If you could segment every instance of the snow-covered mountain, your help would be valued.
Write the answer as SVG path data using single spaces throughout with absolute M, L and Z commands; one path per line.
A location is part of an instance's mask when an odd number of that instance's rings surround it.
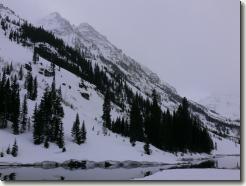
M 161 98 L 162 109 L 168 109 L 172 111 L 176 109 L 179 105 L 182 98 L 178 94 L 174 87 L 170 86 L 168 83 L 161 81 L 159 77 L 154 73 L 150 70 L 122 52 L 122 51 L 112 44 L 106 37 L 102 35 L 91 26 L 87 23 L 82 23 L 78 26 L 72 25 L 64 18 L 60 14 L 56 13 L 52 13 L 39 21 L 36 26 L 41 26 L 48 30 L 52 31 L 56 35 L 64 40 L 69 45 L 75 47 L 80 50 L 84 52 L 89 59 L 93 59 L 98 62 L 102 65 L 108 68 L 113 72 L 117 69 L 119 71 L 124 74 L 128 81 L 131 86 L 146 96 L 150 96 L 153 89 L 157 91 Z M 194 114 L 198 116 L 205 123 L 209 126 L 216 128 L 217 123 L 219 126 L 223 123 L 235 126 L 239 125 L 239 121 L 228 121 L 228 117 L 225 118 L 224 115 L 217 114 L 209 107 L 205 107 L 201 105 L 190 100 Z M 59 30 L 66 30 L 66 32 L 62 32 Z
M 102 35 L 91 26 L 87 23 L 82 23 L 77 26 L 72 25 L 64 18 L 60 14 L 56 13 L 52 13 L 37 23 L 37 26 L 41 26 L 47 30 L 51 31 L 56 35 L 64 40 L 69 45 L 75 47 L 84 52 L 87 57 L 91 59 L 96 59 L 97 61 L 101 61 L 104 66 L 112 68 L 117 67 L 127 78 L 129 83 L 131 83 L 135 88 L 148 95 L 151 95 L 152 90 L 155 88 L 158 92 L 162 94 L 162 100 L 166 103 L 163 106 L 172 110 L 177 109 L 177 101 L 173 98 L 173 94 L 177 95 L 176 89 L 166 83 L 162 83 L 158 76 L 147 68 L 141 65 L 131 58 L 125 54 L 119 49 L 111 43 L 110 43 L 106 37 Z
M 240 122 L 240 97 L 239 95 L 231 94 L 223 94 L 225 95 L 219 94 L 213 94 L 199 101 L 201 104 L 214 111 L 223 116 L 233 120 L 239 120 Z
M 33 145 L 32 133 L 28 132 L 17 136 L 11 134 L 10 129 L 0 130 L 0 149 L 6 149 L 16 138 L 20 147 L 19 152 L 20 156 L 17 159 L 10 156 L 6 156 L 0 160 L 4 162 L 32 162 L 48 160 L 60 161 L 65 161 L 68 157 L 71 159 L 84 159 L 97 161 L 110 160 L 115 160 L 158 161 L 171 163 L 177 161 L 177 157 L 174 154 L 160 150 L 150 144 L 152 152 L 151 157 L 143 153 L 143 142 L 137 142 L 135 147 L 131 146 L 128 138 L 109 132 L 108 136 L 102 135 L 102 108 L 104 96 L 97 89 L 95 85 L 89 82 L 84 80 L 84 86 L 81 86 L 81 77 L 62 68 L 55 67 L 55 78 L 57 87 L 61 87 L 62 97 L 62 104 L 65 114 L 63 120 L 66 152 L 62 153 L 53 143 L 48 150 L 42 147 Z M 168 108 L 172 111 L 177 109 L 182 99 L 174 88 L 166 83 L 162 82 L 157 75 L 128 56 L 115 46 L 108 41 L 106 37 L 102 35 L 87 23 L 83 23 L 78 26 L 71 25 L 68 21 L 60 16 L 59 13 L 53 13 L 41 20 L 38 24 L 46 29 L 51 31 L 58 37 L 62 39 L 69 45 L 75 48 L 83 54 L 92 64 L 96 64 L 103 68 L 107 69 L 107 77 L 112 78 L 112 74 L 121 74 L 125 79 L 127 85 L 131 88 L 134 93 L 137 92 L 145 98 L 149 98 L 153 88 L 157 91 L 160 96 L 160 103 L 163 110 Z M 54 53 L 59 53 L 55 47 L 47 43 L 34 43 L 30 41 L 24 45 L 9 39 L 9 35 L 11 31 L 19 32 L 20 26 L 24 21 L 11 10 L 0 4 L 0 20 L 7 17 L 9 20 L 8 25 L 6 30 L 0 29 L 0 74 L 2 74 L 2 69 L 12 62 L 13 70 L 8 77 L 10 78 L 17 74 L 21 65 L 25 67 L 31 64 L 33 76 L 37 77 L 38 83 L 38 96 L 36 101 L 28 100 L 28 117 L 32 117 L 35 104 L 39 104 L 43 94 L 47 85 L 51 85 L 53 78 L 45 75 L 45 71 L 50 72 L 52 62 L 40 56 L 38 63 L 32 63 L 33 59 L 34 47 L 39 45 L 47 48 Z M 203 124 L 210 132 L 213 138 L 213 141 L 217 143 L 217 148 L 213 153 L 224 154 L 238 154 L 240 149 L 238 142 L 240 129 L 238 121 L 231 121 L 224 117 L 199 104 L 189 100 L 191 105 L 191 110 L 193 114 L 199 117 Z M 87 130 L 88 140 L 84 145 L 80 146 L 72 142 L 71 135 L 71 128 L 77 113 L 85 123 Z M 113 104 L 112 109 L 112 118 L 114 119 L 118 116 L 123 116 L 127 115 L 126 111 L 122 111 L 118 105 Z M 24 80 L 18 80 L 20 87 L 21 102 L 23 102 L 23 98 L 27 91 L 24 84 Z M 226 133 L 220 134 L 220 128 L 228 129 Z M 26 77 L 29 69 L 24 69 L 23 72 Z

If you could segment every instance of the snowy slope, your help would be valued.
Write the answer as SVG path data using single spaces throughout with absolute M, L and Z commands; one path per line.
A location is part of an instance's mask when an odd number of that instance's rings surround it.
M 113 72 L 115 72 L 115 68 L 125 74 L 128 84 L 132 89 L 137 91 L 145 97 L 150 96 L 153 89 L 155 89 L 160 96 L 161 100 L 161 105 L 164 110 L 168 108 L 171 111 L 176 110 L 182 99 L 174 88 L 167 83 L 161 81 L 157 75 L 125 54 L 110 42 L 106 37 L 102 35 L 87 23 L 83 23 L 77 26 L 71 24 L 58 13 L 52 13 L 37 23 L 37 25 L 41 26 L 48 30 L 52 31 L 56 36 L 62 38 L 68 45 L 72 46 L 85 53 L 88 59 L 95 61 L 111 70 Z M 209 126 L 209 128 L 217 130 L 218 126 L 222 125 L 231 128 L 229 136 L 239 137 L 239 121 L 232 121 L 223 115 L 211 111 L 209 107 L 208 108 L 190 100 L 192 112 L 202 120 L 205 126 Z M 67 30 L 66 32 L 62 32 L 59 30 Z M 64 22 L 66 23 L 64 27 Z
M 106 37 L 102 35 L 91 26 L 87 23 L 81 23 L 80 25 L 76 26 L 67 23 L 70 23 L 58 13 L 53 13 L 40 20 L 37 24 L 37 26 L 41 26 L 46 29 L 52 31 L 56 35 L 64 40 L 69 45 L 77 48 L 85 53 L 87 57 L 91 59 L 95 59 L 112 70 L 113 66 L 117 66 L 126 76 L 130 84 L 134 87 L 147 95 L 151 95 L 151 93 L 154 88 L 162 95 L 163 107 L 172 110 L 177 109 L 177 102 L 172 96 L 172 94 L 177 95 L 176 90 L 171 86 L 166 83 L 162 83 L 158 76 L 147 68 L 141 65 L 131 58 L 125 54 L 119 49 L 111 43 L 110 43 Z M 66 29 L 66 32 L 61 31 Z
M 47 160 L 51 160 L 61 162 L 68 159 L 91 160 L 97 161 L 108 160 L 125 160 L 148 161 L 171 163 L 178 161 L 180 157 L 170 153 L 159 150 L 151 145 L 152 156 L 145 155 L 143 151 L 143 143 L 137 142 L 136 146 L 132 147 L 129 142 L 129 138 L 125 138 L 112 133 L 108 136 L 102 135 L 102 123 L 101 119 L 102 113 L 103 96 L 98 92 L 92 84 L 85 82 L 88 88 L 87 90 L 79 87 L 81 79 L 66 70 L 56 68 L 56 84 L 57 88 L 61 86 L 62 91 L 63 105 L 65 115 L 63 120 L 65 137 L 66 152 L 62 153 L 60 149 L 54 144 L 50 144 L 50 148 L 46 149 L 41 146 L 33 146 L 32 131 L 15 136 L 8 129 L 0 130 L 0 150 L 5 150 L 8 146 L 13 144 L 15 138 L 17 139 L 19 147 L 19 156 L 15 158 L 6 155 L 4 158 L 0 158 L 0 162 L 35 162 Z M 111 44 L 105 45 L 107 39 L 101 35 L 95 40 L 105 41 L 100 44 L 95 41 L 95 50 L 87 48 L 90 53 L 94 53 L 95 57 L 91 62 L 98 63 L 104 62 L 101 64 L 110 67 L 113 63 L 120 63 L 119 68 L 126 73 L 130 73 L 128 83 L 137 91 L 156 88 L 162 93 L 163 108 L 177 108 L 177 100 L 170 101 L 174 95 L 178 96 L 172 87 L 158 83 L 154 83 L 158 78 L 148 70 L 142 67 L 133 60 L 118 51 L 123 59 L 126 58 L 126 61 L 116 61 L 112 58 L 118 58 L 117 49 L 114 49 L 116 57 L 109 52 L 115 47 Z M 12 62 L 14 70 L 11 75 L 13 75 L 18 72 L 20 65 L 24 65 L 32 61 L 33 53 L 33 47 L 25 47 L 9 40 L 1 28 L 0 30 L 0 69 L 6 65 Z M 55 13 L 46 18 L 46 22 L 50 27 L 66 37 L 65 39 L 74 39 L 78 36 L 74 30 L 83 33 L 85 45 L 91 44 L 96 37 L 89 35 L 94 33 L 87 30 L 93 29 L 87 24 L 83 24 L 76 28 L 69 23 L 63 20 L 58 22 L 52 20 L 60 18 L 59 13 Z M 38 97 L 36 101 L 28 100 L 28 116 L 32 116 L 35 103 L 39 103 L 47 84 L 51 85 L 52 77 L 46 77 L 39 72 L 45 69 L 50 69 L 51 63 L 40 57 L 39 61 L 36 65 L 32 63 L 32 75 L 37 76 L 38 82 Z M 87 142 L 80 146 L 72 142 L 71 135 L 71 128 L 77 113 L 79 113 L 81 122 L 85 121 L 87 132 Z M 228 139 L 221 139 L 214 134 L 213 138 L 218 147 L 212 154 L 239 154 L 240 146 Z M 0 5 L 0 13 L 3 17 L 7 16 L 17 21 L 21 20 L 12 11 Z M 102 47 L 106 48 L 104 52 L 108 50 L 108 57 L 113 61 L 108 64 L 100 59 L 95 51 L 102 51 Z M 123 113 L 117 111 L 118 107 L 113 104 L 112 117 L 115 118 Z M 19 81 L 21 90 L 20 94 L 22 99 L 26 91 L 24 88 L 24 80 Z M 90 94 L 89 101 L 81 96 L 81 92 Z M 12 24 L 10 29 L 17 29 L 18 26 Z M 124 71 L 124 64 L 129 65 Z M 207 155 L 192 155 L 195 157 Z M 25 76 L 28 72 L 24 70 Z M 65 35 L 69 32 L 69 37 Z M 99 34 L 95 30 L 95 34 Z M 235 134 L 231 131 L 231 135 Z
M 223 94 L 225 95 L 219 94 L 221 95 L 215 94 L 212 95 L 199 101 L 201 104 L 216 112 L 225 117 L 229 118 L 233 120 L 240 120 L 240 95 L 228 94 Z
M 116 134 L 110 133 L 110 136 L 103 136 L 101 120 L 103 99 L 102 95 L 95 91 L 93 85 L 87 83 L 85 84 L 89 87 L 87 91 L 83 89 L 79 88 L 80 79 L 66 70 L 61 69 L 60 71 L 56 68 L 56 85 L 62 87 L 63 105 L 65 116 L 63 120 L 65 133 L 65 142 L 67 151 L 64 154 L 54 143 L 48 150 L 44 149 L 42 145 L 38 146 L 33 145 L 32 133 L 30 132 L 16 136 L 8 129 L 4 130 L 0 130 L 0 149 L 7 149 L 8 145 L 12 145 L 14 140 L 17 139 L 19 147 L 19 155 L 17 159 L 10 156 L 6 156 L 0 159 L 1 162 L 34 162 L 47 160 L 51 160 L 60 162 L 70 159 L 85 159 L 97 161 L 106 160 L 140 160 L 173 162 L 175 159 L 173 154 L 165 153 L 153 147 L 153 155 L 151 156 L 144 155 L 142 143 L 137 143 L 136 147 L 131 147 L 129 139 L 123 138 Z M 16 71 L 20 66 L 25 64 L 32 60 L 33 51 L 31 49 L 25 48 L 10 41 L 6 38 L 1 29 L 0 34 L 1 68 L 9 62 L 11 61 Z M 52 77 L 49 78 L 39 74 L 40 68 L 49 69 L 51 63 L 41 58 L 37 65 L 32 65 L 32 74 L 38 78 L 38 99 L 34 102 L 28 99 L 28 113 L 30 118 L 33 113 L 35 102 L 39 103 L 47 84 L 51 85 L 52 81 Z M 88 134 L 86 144 L 80 146 L 72 142 L 71 133 L 72 125 L 75 119 L 76 113 L 79 113 L 81 121 L 85 121 Z M 26 92 L 24 89 L 24 81 L 19 81 L 21 90 L 20 96 L 23 97 Z M 85 99 L 81 96 L 80 92 L 85 92 L 89 93 L 90 97 L 89 101 Z M 112 113 L 113 118 L 117 116 L 117 113 L 114 109 Z M 14 52 L 18 55 L 11 55 L 10 51 Z M 100 152 L 100 156 L 98 156 L 98 152 Z M 91 130 L 94 126 L 94 131 Z

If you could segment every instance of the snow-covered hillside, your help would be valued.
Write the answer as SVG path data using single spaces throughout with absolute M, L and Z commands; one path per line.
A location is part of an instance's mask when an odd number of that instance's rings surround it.
M 230 94 L 223 94 L 225 95 L 219 94 L 213 94 L 215 95 L 208 96 L 208 97 L 201 100 L 198 102 L 210 109 L 225 117 L 229 118 L 233 120 L 239 120 L 240 122 L 240 95 Z
M 172 163 L 179 161 L 181 157 L 158 149 L 151 145 L 152 155 L 145 155 L 143 147 L 143 143 L 137 141 L 136 146 L 132 147 L 128 138 L 109 132 L 107 136 L 104 136 L 102 130 L 102 108 L 104 96 L 91 83 L 84 81 L 87 88 L 80 88 L 81 78 L 62 68 L 55 67 L 55 78 L 57 88 L 61 87 L 62 95 L 62 104 L 65 114 L 63 120 L 65 137 L 66 153 L 53 144 L 50 144 L 50 149 L 45 149 L 43 145 L 37 146 L 33 144 L 33 140 L 32 131 L 27 132 L 16 136 L 12 134 L 9 128 L 0 130 L 0 150 L 4 151 L 11 145 L 17 140 L 19 147 L 19 155 L 15 158 L 9 155 L 0 158 L 0 162 L 28 162 L 30 163 L 49 160 L 60 162 L 70 159 L 89 160 L 99 161 L 108 160 L 116 160 L 121 161 L 125 160 L 146 161 Z M 103 67 L 108 67 L 113 73 L 116 67 L 126 76 L 128 85 L 135 91 L 147 97 L 151 94 L 151 90 L 155 88 L 161 96 L 162 109 L 168 108 L 172 110 L 176 109 L 180 103 L 181 98 L 177 93 L 174 88 L 167 84 L 162 83 L 157 76 L 145 67 L 142 66 L 132 59 L 124 54 L 89 25 L 84 23 L 77 27 L 72 25 L 61 17 L 58 13 L 53 13 L 39 23 L 45 28 L 50 29 L 69 44 L 85 52 L 87 57 L 94 64 L 99 64 Z M 18 73 L 21 65 L 32 63 L 32 69 L 32 75 L 38 79 L 38 98 L 34 101 L 28 100 L 28 116 L 31 118 L 33 114 L 35 104 L 40 102 L 42 96 L 47 85 L 51 85 L 53 78 L 45 76 L 43 71 L 51 69 L 51 62 L 41 57 L 36 65 L 31 62 L 33 58 L 33 46 L 27 47 L 10 40 L 8 35 L 11 30 L 17 30 L 19 26 L 11 23 L 6 33 L 0 28 L 0 74 L 2 74 L 2 68 L 11 63 L 14 67 L 10 77 Z M 191 101 L 193 105 L 192 109 L 198 115 L 211 131 L 217 130 L 216 125 L 219 124 L 227 127 L 231 130 L 226 134 L 232 138 L 222 138 L 215 134 L 211 133 L 214 143 L 216 142 L 217 148 L 212 154 L 240 154 L 240 145 L 236 143 L 234 138 L 238 138 L 238 128 L 230 128 L 233 123 L 214 113 L 210 113 L 206 108 Z M 86 143 L 82 145 L 78 145 L 72 142 L 71 129 L 77 113 L 79 114 L 81 122 L 85 121 L 87 132 L 87 139 Z M 0 13 L 2 17 L 9 16 L 10 20 L 24 22 L 10 10 L 0 4 Z M 126 115 L 127 113 L 121 112 L 118 106 L 113 104 L 112 113 L 111 113 L 113 120 L 118 116 Z M 21 103 L 26 92 L 24 85 L 24 80 L 19 80 L 20 87 Z M 83 92 L 90 96 L 87 99 L 81 95 Z M 195 157 L 208 156 L 206 155 L 192 154 Z M 28 73 L 24 68 L 24 76 Z M 188 152 L 185 156 L 191 156 Z
M 1 162 L 33 162 L 51 160 L 60 162 L 70 159 L 85 159 L 97 161 L 108 160 L 133 160 L 164 161 L 173 162 L 175 159 L 173 154 L 165 153 L 153 147 L 153 156 L 144 155 L 143 148 L 143 143 L 137 143 L 136 147 L 131 147 L 129 139 L 121 137 L 120 135 L 110 133 L 109 136 L 104 136 L 102 132 L 102 127 L 101 120 L 102 112 L 103 96 L 94 90 L 94 86 L 86 82 L 88 89 L 86 90 L 79 88 L 79 86 L 81 79 L 65 70 L 56 68 L 56 85 L 62 88 L 63 102 L 63 107 L 65 112 L 65 116 L 63 120 L 64 126 L 66 150 L 64 154 L 57 146 L 53 145 L 47 150 L 42 147 L 33 145 L 32 133 L 30 132 L 16 136 L 12 134 L 10 130 L 0 130 L 0 149 L 5 149 L 14 142 L 16 138 L 19 146 L 19 158 L 14 158 L 8 155 L 0 159 Z M 8 62 L 12 62 L 14 69 L 13 74 L 17 72 L 21 65 L 26 64 L 32 60 L 33 51 L 16 44 L 5 37 L 2 29 L 0 32 L 0 43 L 1 59 L 0 68 L 4 67 Z M 38 99 L 34 102 L 28 99 L 28 114 L 30 118 L 34 110 L 35 102 L 39 103 L 43 94 L 45 88 L 47 84 L 51 85 L 52 81 L 52 77 L 46 77 L 38 72 L 42 69 L 50 69 L 50 63 L 41 57 L 37 65 L 32 65 L 32 74 L 38 78 Z M 80 113 L 81 123 L 84 119 L 88 135 L 88 142 L 82 146 L 80 146 L 72 142 L 71 131 L 72 125 L 75 119 L 76 113 Z M 27 92 L 24 89 L 24 80 L 20 81 L 21 97 Z M 81 96 L 81 92 L 87 92 L 90 96 L 89 100 L 87 100 Z M 117 107 L 115 106 L 112 114 L 113 118 L 120 114 L 116 112 Z M 24 75 L 28 72 L 24 69 Z M 14 51 L 15 55 L 10 55 Z M 100 156 L 98 156 L 98 152 L 100 152 Z
M 131 58 L 125 54 L 119 49 L 111 43 L 110 43 L 106 37 L 102 35 L 91 26 L 87 23 L 82 23 L 78 26 L 72 25 L 64 18 L 58 13 L 52 13 L 37 23 L 37 26 L 41 26 L 46 29 L 52 31 L 56 35 L 64 40 L 68 44 L 84 52 L 86 56 L 90 59 L 95 59 L 105 66 L 109 67 L 113 70 L 115 64 L 126 76 L 130 84 L 145 94 L 150 95 L 154 88 L 162 95 L 163 107 L 173 110 L 177 108 L 177 102 L 173 97 L 172 99 L 172 94 L 177 94 L 176 90 L 171 86 L 166 83 L 162 83 L 158 76 L 147 68 L 141 65 Z
M 137 90 L 146 97 L 150 96 L 153 89 L 157 91 L 161 99 L 160 104 L 164 110 L 168 108 L 171 111 L 176 110 L 181 102 L 182 98 L 178 94 L 176 90 L 166 82 L 162 82 L 156 74 L 152 72 L 146 67 L 140 64 L 125 54 L 118 48 L 108 41 L 106 37 L 102 35 L 87 23 L 82 23 L 78 26 L 72 25 L 58 13 L 52 13 L 39 21 L 37 25 L 53 32 L 57 36 L 63 39 L 67 44 L 76 48 L 84 52 L 88 59 L 91 59 L 98 62 L 101 66 L 105 66 L 113 72 L 117 69 L 119 71 L 124 74 L 131 88 Z M 209 126 L 212 129 L 217 128 L 218 125 L 225 125 L 225 127 L 232 126 L 230 136 L 239 137 L 239 121 L 232 121 L 225 117 L 219 113 L 212 112 L 209 108 L 203 106 L 190 100 L 192 112 L 203 121 L 205 125 Z

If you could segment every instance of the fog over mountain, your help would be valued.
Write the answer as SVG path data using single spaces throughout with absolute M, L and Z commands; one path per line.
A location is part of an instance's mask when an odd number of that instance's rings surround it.
M 240 16 L 239 12 L 240 5 L 239 1 L 231 0 L 220 0 L 216 1 L 210 0 L 200 2 L 196 0 L 179 1 L 167 0 L 158 0 L 154 1 L 144 0 L 127 1 L 113 0 L 100 1 L 94 0 L 87 0 L 83 1 L 77 0 L 70 1 L 64 0 L 36 0 L 35 2 L 31 0 L 22 0 L 20 4 L 15 0 L 2 1 L 8 6 L 19 13 L 23 17 L 34 22 L 53 12 L 58 12 L 68 19 L 73 24 L 78 25 L 82 22 L 87 22 L 108 38 L 111 42 L 115 44 L 126 53 L 158 74 L 161 79 L 174 86 L 181 95 L 197 101 L 208 96 L 213 92 L 217 92 L 222 93 L 227 92 L 238 96 L 240 81 Z

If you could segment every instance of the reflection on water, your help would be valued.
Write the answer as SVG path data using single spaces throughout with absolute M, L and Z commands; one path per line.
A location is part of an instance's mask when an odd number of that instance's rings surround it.
M 9 175 L 13 173 L 14 172 L 16 176 L 15 175 L 16 180 L 129 180 L 135 178 L 139 178 L 147 176 L 157 172 L 160 170 L 160 167 L 140 168 L 124 169 L 126 168 L 108 169 L 101 168 L 87 169 L 77 169 L 71 170 L 60 167 L 52 169 L 46 169 L 30 167 L 19 167 L 17 168 L 8 168 L 0 170 L 0 172 L 2 172 L 1 180 L 7 181 L 11 180 Z M 168 168 L 170 167 L 166 167 L 166 169 Z
M 155 173 L 161 170 L 171 169 L 200 168 L 208 168 L 231 169 L 240 169 L 240 156 L 218 156 L 216 158 L 198 163 L 185 164 L 173 165 L 166 165 L 150 167 L 146 167 L 116 168 L 103 168 L 97 167 L 89 169 L 86 169 L 83 167 L 76 169 L 67 169 L 60 167 L 52 168 L 48 169 L 33 167 L 0 167 L 0 180 L 4 181 L 23 180 L 128 180 L 136 178 L 141 178 Z
M 11 173 L 8 175 L 3 175 L 2 177 L 2 173 L 0 173 L 1 181 L 15 181 L 16 179 L 16 173 Z

